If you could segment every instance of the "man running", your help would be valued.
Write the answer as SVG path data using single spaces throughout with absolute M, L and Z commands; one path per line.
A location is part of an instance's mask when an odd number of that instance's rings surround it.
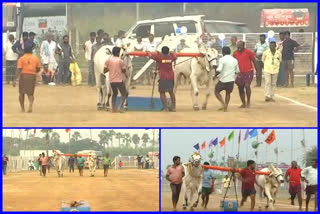
M 302 171 L 299 167 L 298 169 L 297 163 L 296 161 L 292 161 L 291 166 L 291 168 L 287 170 L 285 177 L 286 181 L 289 182 L 289 192 L 291 196 L 291 205 L 294 205 L 294 200 L 297 194 L 298 197 L 299 208 L 300 212 L 302 209 L 302 205 L 301 186 L 301 181 L 300 183 L 301 171 Z M 289 179 L 288 181 L 288 177 L 289 175 Z

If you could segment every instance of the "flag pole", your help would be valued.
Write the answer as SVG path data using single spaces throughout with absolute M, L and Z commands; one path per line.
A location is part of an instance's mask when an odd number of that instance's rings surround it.
M 232 151 L 231 155 L 233 158 L 233 154 L 234 140 L 234 129 L 233 132 L 233 138 L 232 147 Z
M 258 165 L 258 151 L 259 145 L 256 150 L 257 154 L 256 155 L 256 162 Z M 259 142 L 258 137 L 259 133 L 258 135 L 258 128 L 257 131 L 257 135 L 256 138 L 258 144 Z
M 239 140 L 238 145 L 238 152 L 237 159 L 238 165 L 239 167 L 239 162 L 240 158 L 239 157 L 240 153 L 240 149 L 241 135 L 241 131 L 240 129 L 239 134 L 238 139 L 239 137 L 238 142 Z
M 224 145 L 224 164 L 226 167 L 226 145 Z
M 247 147 L 246 156 L 246 160 L 248 160 L 248 137 L 246 140 Z
M 291 129 L 291 162 L 293 159 L 293 129 Z
M 304 147 L 304 156 L 305 160 L 304 167 L 306 167 L 307 159 L 306 145 L 305 138 L 305 131 L 306 130 L 302 129 L 303 139 L 304 145 L 303 149 Z
M 71 139 L 70 141 L 71 137 L 70 134 L 71 136 L 71 129 L 69 132 L 69 155 L 70 153 L 70 149 Z

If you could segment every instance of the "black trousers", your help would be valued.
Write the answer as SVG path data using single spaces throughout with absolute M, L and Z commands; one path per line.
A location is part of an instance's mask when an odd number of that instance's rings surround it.
M 6 63 L 6 81 L 9 82 L 14 80 L 15 78 L 17 67 L 17 61 L 11 61 L 7 60 Z
M 42 172 L 44 176 L 46 175 L 46 171 L 47 167 L 48 166 L 44 165 L 42 167 Z
M 121 94 L 121 98 L 124 99 L 126 99 L 128 95 L 127 90 L 126 92 L 125 84 L 122 82 L 118 82 L 114 83 L 111 83 L 112 93 L 113 91 L 112 100 L 113 105 L 115 105 L 117 96 L 118 94 L 118 90 L 119 90 Z
M 256 77 L 256 82 L 257 86 L 261 86 L 262 78 L 262 70 L 264 66 L 263 62 L 259 60 L 257 60 L 257 64 Z

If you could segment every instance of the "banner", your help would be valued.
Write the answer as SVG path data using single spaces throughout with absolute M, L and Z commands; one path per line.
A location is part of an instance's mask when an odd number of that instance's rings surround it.
M 26 17 L 24 18 L 23 27 L 23 31 L 31 32 L 35 32 L 36 33 L 35 40 L 40 41 L 46 40 L 45 39 L 45 35 L 47 32 L 52 33 L 56 42 L 60 42 L 65 34 L 67 34 L 67 17 L 65 16 L 52 16 L 50 17 Z
M 308 27 L 310 24 L 310 17 L 308 9 L 263 9 L 261 12 L 261 22 L 260 26 L 261 28 L 266 27 Z

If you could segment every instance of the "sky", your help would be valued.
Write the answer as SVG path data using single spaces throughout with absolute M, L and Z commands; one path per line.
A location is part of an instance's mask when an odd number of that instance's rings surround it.
M 149 130 L 143 129 L 113 129 L 115 132 L 128 133 L 132 136 L 133 134 L 137 134 L 141 139 L 141 136 L 145 133 L 149 134 L 149 136 L 152 140 L 152 129 L 147 129 Z M 66 133 L 65 129 L 53 129 L 53 131 L 58 133 L 60 136 L 60 140 L 63 142 L 68 142 L 69 140 L 69 135 L 70 134 Z M 82 139 L 86 138 L 90 138 L 90 129 L 71 129 L 71 136 L 76 131 L 80 132 Z M 99 139 L 98 134 L 103 130 L 109 131 L 111 129 L 91 129 L 92 137 L 92 139 L 98 141 Z M 11 135 L 11 131 L 12 129 L 3 129 L 3 136 L 7 136 L 10 137 Z M 18 129 L 13 129 L 13 135 L 13 136 L 18 138 L 20 133 Z M 39 131 L 42 129 L 37 129 L 36 132 L 36 136 L 41 137 L 45 135 Z M 157 139 L 158 135 L 158 129 L 155 129 L 155 140 Z M 22 137 L 25 138 L 26 134 L 26 132 L 22 130 Z M 32 129 L 28 132 L 33 134 L 34 130 L 35 129 Z
M 239 129 L 167 129 L 166 130 L 162 129 L 161 136 L 161 169 L 164 170 L 170 164 L 172 164 L 172 158 L 176 155 L 181 156 L 182 162 L 186 162 L 192 153 L 196 151 L 193 146 L 198 143 L 201 145 L 206 140 L 206 149 L 199 151 L 204 161 L 208 161 L 208 155 L 210 151 L 208 147 L 210 140 L 218 137 L 219 141 L 225 137 L 227 139 L 229 134 L 234 130 L 235 130 L 234 139 L 230 141 L 226 140 L 225 148 L 226 146 L 226 156 L 233 154 L 234 158 L 238 151 L 238 141 Z M 276 163 L 276 157 L 274 150 L 278 144 L 279 153 L 278 158 L 278 163 L 284 162 L 288 164 L 291 162 L 291 154 L 294 160 L 297 160 L 299 165 L 302 165 L 303 155 L 304 155 L 303 148 L 300 141 L 303 139 L 302 129 L 275 129 L 276 140 L 270 145 L 264 142 L 266 139 L 273 129 L 269 129 L 268 132 L 263 135 L 260 128 L 258 131 L 258 142 L 263 142 L 258 148 L 258 163 L 272 162 Z M 256 140 L 256 137 L 252 138 L 247 141 L 243 141 L 246 129 L 241 129 L 240 156 L 240 160 L 256 159 L 251 143 Z M 305 129 L 305 139 L 307 150 L 317 145 L 317 129 Z M 213 148 L 214 156 L 213 160 L 218 160 L 218 162 L 222 162 L 222 157 L 224 153 L 224 149 L 219 144 Z M 293 147 L 291 148 L 291 139 Z M 248 146 L 248 153 L 247 150 L 247 144 Z

